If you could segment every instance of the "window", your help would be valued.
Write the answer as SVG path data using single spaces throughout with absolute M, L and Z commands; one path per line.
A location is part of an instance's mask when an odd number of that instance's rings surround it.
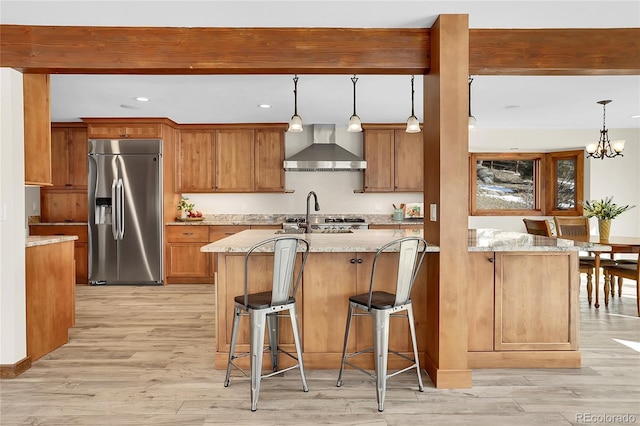
M 470 214 L 475 216 L 484 215 L 578 215 L 582 213 L 578 200 L 582 200 L 583 170 L 584 155 L 582 151 L 572 151 L 568 152 L 514 154 L 502 153 L 470 153 Z

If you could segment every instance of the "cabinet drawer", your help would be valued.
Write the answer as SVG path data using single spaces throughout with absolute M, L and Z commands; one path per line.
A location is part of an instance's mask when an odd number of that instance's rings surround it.
M 209 242 L 214 242 L 218 240 L 222 239 L 244 230 L 250 229 L 250 226 L 234 225 L 218 225 L 214 226 L 209 226 Z
M 181 226 L 166 226 L 167 240 L 169 242 L 200 242 L 207 243 L 208 241 L 209 233 L 208 226 L 186 225 Z
M 30 225 L 30 235 L 40 235 L 44 236 L 55 235 L 74 235 L 79 236 L 75 243 L 84 243 L 88 242 L 88 232 L 87 225 Z

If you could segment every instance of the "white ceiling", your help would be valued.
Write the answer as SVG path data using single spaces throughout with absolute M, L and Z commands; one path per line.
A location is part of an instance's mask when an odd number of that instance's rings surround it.
M 42 25 L 219 27 L 309 27 L 428 28 L 441 13 L 469 13 L 470 28 L 611 28 L 640 27 L 640 1 L 268 1 L 18 1 L 0 0 L 0 22 L 4 24 Z M 156 116 L 168 117 L 179 123 L 208 122 L 287 122 L 293 112 L 293 84 L 291 75 L 186 76 L 54 75 L 51 81 L 52 121 L 78 121 L 80 117 L 101 116 L 133 117 Z M 595 102 L 602 99 L 614 100 L 607 107 L 607 128 L 640 128 L 640 118 L 629 118 L 640 113 L 640 76 L 507 77 L 503 76 L 475 76 L 472 88 L 472 109 L 480 128 L 528 128 L 597 129 L 602 126 L 602 107 Z M 333 123 L 344 126 L 352 112 L 352 76 L 300 75 L 298 90 L 298 111 L 305 123 Z M 360 75 L 357 85 L 357 112 L 364 122 L 404 122 L 410 114 L 410 76 Z M 416 114 L 422 121 L 422 78 L 416 76 Z M 147 104 L 134 101 L 135 96 L 145 96 L 151 99 Z M 272 104 L 270 109 L 257 108 L 262 103 Z

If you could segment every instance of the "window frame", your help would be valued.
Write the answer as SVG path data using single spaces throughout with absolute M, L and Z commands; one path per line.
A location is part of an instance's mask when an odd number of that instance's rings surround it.
M 469 204 L 468 208 L 470 216 L 581 216 L 583 212 L 580 202 L 583 198 L 584 190 L 584 152 L 579 150 L 542 153 L 515 153 L 493 152 L 479 152 L 469 153 Z M 518 161 L 525 161 L 530 160 L 534 161 L 534 209 L 477 209 L 477 183 L 476 162 L 485 160 Z M 555 210 L 556 190 L 557 186 L 553 184 L 556 174 L 558 160 L 566 160 L 569 159 L 576 159 L 576 208 L 569 210 Z

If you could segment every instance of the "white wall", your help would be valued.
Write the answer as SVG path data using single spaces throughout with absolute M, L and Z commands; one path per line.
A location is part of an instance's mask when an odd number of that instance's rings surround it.
M 24 202 L 24 152 L 23 95 L 22 74 L 12 69 L 0 68 L 0 75 L 0 364 L 14 364 L 26 357 L 26 315 L 25 292 L 25 238 L 26 232 Z
M 618 236 L 640 236 L 640 129 L 609 129 L 610 140 L 625 139 L 626 143 L 623 157 L 599 160 L 585 159 L 585 199 L 599 199 L 610 195 L 617 204 L 629 204 L 638 206 L 621 215 L 612 222 L 611 235 Z M 600 133 L 596 130 L 498 130 L 478 129 L 470 133 L 470 152 L 541 152 L 574 149 L 583 149 L 587 143 L 597 141 Z M 469 218 L 469 228 L 494 228 L 524 232 L 525 230 L 521 216 L 478 216 Z M 597 219 L 591 218 L 591 234 L 598 235 Z

